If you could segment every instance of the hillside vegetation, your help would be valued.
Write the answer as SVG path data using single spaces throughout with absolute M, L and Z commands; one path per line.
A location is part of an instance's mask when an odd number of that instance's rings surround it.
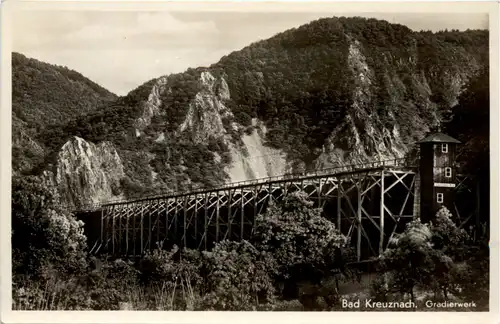
M 18 53 L 12 53 L 12 125 L 13 147 L 13 170 L 28 173 L 40 163 L 46 153 L 45 147 L 39 140 L 40 134 L 55 124 L 63 124 L 78 116 L 83 115 L 99 108 L 116 99 L 115 95 L 73 70 L 60 66 L 53 65 L 30 58 Z
M 57 152 L 70 137 L 76 136 L 95 143 L 109 141 L 116 147 L 126 174 L 121 190 L 127 195 L 187 189 L 193 186 L 212 186 L 228 181 L 228 169 L 235 158 L 233 146 L 237 148 L 244 133 L 251 134 L 254 127 L 251 120 L 261 120 L 267 132 L 261 136 L 265 144 L 284 153 L 288 163 L 298 170 L 319 168 L 341 163 L 353 163 L 404 156 L 429 128 L 443 121 L 457 103 L 458 97 L 480 71 L 488 68 L 488 32 L 483 30 L 430 32 L 415 32 L 404 26 L 373 19 L 357 18 L 326 18 L 286 31 L 266 40 L 258 42 L 226 56 L 208 68 L 189 69 L 183 73 L 168 75 L 154 79 L 97 110 L 91 108 L 113 96 L 88 82 L 79 82 L 74 95 L 55 95 L 57 84 L 38 81 L 39 93 L 50 92 L 57 103 L 44 111 L 52 123 L 35 139 L 45 149 L 43 167 L 33 171 L 53 168 L 57 161 Z M 19 87 L 20 91 L 14 94 L 19 107 L 27 107 L 27 88 Z M 84 93 L 82 89 L 96 89 L 86 100 L 78 100 Z M 22 74 L 15 72 L 14 79 L 23 79 Z M 59 113 L 59 106 L 72 108 Z M 25 122 L 31 126 L 36 124 L 25 118 Z M 41 102 L 48 106 L 49 100 L 45 98 Z M 65 101 L 77 101 L 79 106 Z M 77 116 L 70 120 L 62 116 Z

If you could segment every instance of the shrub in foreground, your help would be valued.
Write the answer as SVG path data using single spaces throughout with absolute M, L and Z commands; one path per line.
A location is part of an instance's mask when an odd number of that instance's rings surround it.
M 83 232 L 83 223 L 79 221 L 65 209 L 61 205 L 57 192 L 45 184 L 41 178 L 34 177 L 13 177 L 12 190 L 12 248 L 13 270 L 14 274 L 35 279 L 76 274 L 81 273 L 86 267 L 86 238 Z
M 275 291 L 273 283 L 273 276 L 276 275 L 277 267 L 275 261 L 271 255 L 257 249 L 247 241 L 238 242 L 224 241 L 216 244 L 213 250 L 209 252 L 203 252 L 206 278 L 206 293 L 196 308 L 206 310 L 251 310 L 260 304 L 268 304 L 272 303 L 275 297 Z
M 287 196 L 280 206 L 271 205 L 265 214 L 258 216 L 254 239 L 257 249 L 268 253 L 275 258 L 278 268 L 276 280 L 281 289 L 280 294 L 287 299 L 298 298 L 300 291 L 300 286 L 321 286 L 322 280 L 340 273 L 347 274 L 345 257 L 348 250 L 348 239 L 336 229 L 334 224 L 324 217 L 321 210 L 312 208 L 313 202 L 309 200 L 306 194 L 302 192 L 296 192 Z

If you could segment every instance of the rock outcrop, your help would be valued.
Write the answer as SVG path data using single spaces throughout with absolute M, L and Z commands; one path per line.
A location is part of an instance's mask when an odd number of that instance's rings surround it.
M 124 168 L 120 158 L 113 145 L 108 142 L 103 142 L 96 145 L 88 142 L 78 137 L 72 137 L 61 149 L 58 155 L 54 172 L 45 172 L 46 180 L 58 189 L 62 201 L 67 205 L 74 208 L 83 208 L 91 205 L 122 198 L 120 191 L 120 180 L 125 177 Z
M 224 101 L 230 98 L 230 96 L 226 81 L 222 78 L 216 80 L 212 74 L 208 72 L 201 72 L 200 81 L 201 91 L 199 91 L 189 105 L 189 109 L 182 123 L 179 128 L 179 133 L 184 133 L 191 137 L 195 143 L 204 142 L 210 137 L 223 137 L 226 133 L 223 123 L 223 118 L 231 118 L 232 114 L 229 109 L 225 106 Z

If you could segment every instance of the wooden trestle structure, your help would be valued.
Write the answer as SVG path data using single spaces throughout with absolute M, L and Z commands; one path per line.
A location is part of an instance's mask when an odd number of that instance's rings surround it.
M 105 253 L 117 256 L 139 256 L 152 249 L 159 248 L 169 249 L 174 245 L 196 249 L 210 250 L 216 241 L 250 239 L 256 223 L 257 215 L 265 212 L 270 203 L 278 203 L 288 194 L 295 191 L 304 191 L 318 208 L 322 208 L 324 216 L 334 222 L 344 235 L 348 236 L 357 252 L 357 260 L 363 260 L 384 252 L 391 235 L 404 229 L 405 224 L 413 219 L 419 204 L 416 194 L 417 169 L 406 165 L 405 161 L 393 160 L 334 169 L 301 176 L 286 176 L 229 184 L 221 188 L 202 190 L 107 204 L 93 210 L 81 212 L 77 216 L 85 222 L 85 230 L 92 253 Z

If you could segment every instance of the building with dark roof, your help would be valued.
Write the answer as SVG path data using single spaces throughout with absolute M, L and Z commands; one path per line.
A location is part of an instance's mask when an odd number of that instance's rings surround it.
M 420 188 L 420 219 L 425 223 L 433 219 L 438 210 L 444 206 L 451 211 L 453 210 L 453 203 L 456 178 L 456 171 L 455 162 L 457 147 L 461 142 L 447 135 L 440 132 L 434 132 L 418 142 L 420 146 L 420 162 L 419 166 Z

